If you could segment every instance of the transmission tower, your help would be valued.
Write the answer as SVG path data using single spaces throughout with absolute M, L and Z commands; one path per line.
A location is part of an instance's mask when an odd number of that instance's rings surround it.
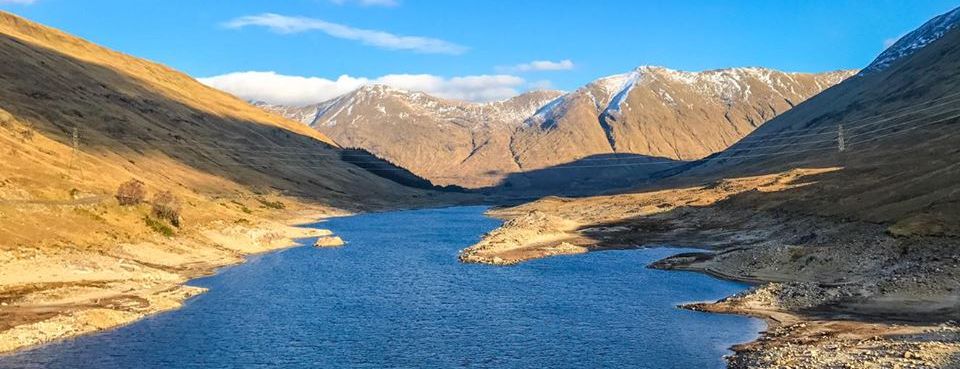
M 841 154 L 842 153 L 846 151 L 846 147 L 844 133 L 843 125 L 841 123 L 838 127 L 838 150 Z
M 70 166 L 72 171 L 73 169 L 79 170 L 82 182 L 83 178 L 83 173 L 82 169 L 79 164 L 80 156 L 80 134 L 78 126 L 74 126 L 72 134 L 72 145 L 73 153 Z

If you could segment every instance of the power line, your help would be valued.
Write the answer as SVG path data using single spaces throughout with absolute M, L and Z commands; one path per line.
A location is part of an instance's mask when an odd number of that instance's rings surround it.
M 257 149 L 249 150 L 227 149 L 220 148 L 221 151 L 225 150 L 232 154 L 241 153 L 251 153 L 255 154 L 270 153 L 272 157 L 281 158 L 276 160 L 285 161 L 300 161 L 310 159 L 319 156 L 333 156 L 344 157 L 336 153 L 293 152 L 287 153 L 274 153 Z M 824 139 L 826 140 L 805 141 L 783 144 L 752 146 L 741 148 L 736 148 L 736 145 L 731 148 L 722 151 L 719 153 L 729 153 L 747 151 L 755 151 L 764 149 L 803 146 L 820 143 L 836 143 L 836 138 Z M 921 120 L 929 119 L 931 117 L 916 117 L 893 125 L 881 127 L 857 134 L 850 135 L 850 138 L 857 137 L 909 124 Z M 578 161 L 604 161 L 651 160 L 650 157 L 616 157 L 591 158 L 591 157 L 578 159 Z M 354 156 L 363 159 L 371 159 L 369 160 L 348 160 L 348 162 L 371 163 L 389 162 L 388 160 L 379 158 L 372 154 L 367 155 L 360 155 Z M 960 112 L 959 108 L 938 113 L 936 114 L 942 114 L 956 112 Z M 632 155 L 627 153 L 612 153 L 612 155 Z M 192 147 L 204 147 L 199 142 Z M 665 163 L 677 163 L 677 160 L 670 160 Z M 154 145 L 162 147 L 169 145 L 163 144 L 156 144 Z M 881 121 L 889 121 L 889 119 L 885 119 Z M 304 159 L 294 159 L 296 158 L 302 157 Z
M 898 113 L 908 111 L 907 113 L 892 117 L 885 118 L 881 120 L 875 121 L 865 124 L 855 124 L 868 121 L 876 118 L 876 116 L 870 117 L 866 117 L 846 122 L 848 127 L 855 129 L 862 126 L 866 126 L 920 112 L 960 102 L 960 98 L 946 102 L 915 110 L 916 106 L 909 106 L 902 108 L 889 111 L 882 114 L 882 115 Z M 744 139 L 751 139 L 778 136 L 788 133 L 809 131 L 810 127 L 805 128 L 779 131 L 775 133 L 765 134 L 751 134 Z M 960 96 L 960 92 L 956 92 L 939 98 L 926 101 L 920 104 L 926 104 L 946 99 L 951 97 Z M 811 136 L 829 134 L 833 132 L 822 132 L 803 135 L 792 135 L 784 138 Z
M 833 150 L 830 148 L 817 148 L 813 149 L 786 151 L 779 151 L 771 153 L 750 155 L 740 155 L 708 158 L 690 161 L 651 161 L 640 163 L 608 164 L 604 165 L 562 165 L 548 168 L 532 169 L 534 170 L 565 169 L 644 166 L 649 165 L 685 165 L 721 159 L 733 159 L 750 158 L 816 151 Z M 820 140 L 822 141 L 804 142 L 787 145 L 778 145 L 755 147 L 745 149 L 720 151 L 720 154 L 728 154 L 732 152 L 747 151 L 755 151 L 763 148 L 807 145 L 824 142 L 836 142 L 832 140 Z M 850 135 L 850 138 L 862 136 L 871 133 L 889 129 L 919 120 L 919 117 L 896 125 L 880 128 L 854 135 Z M 211 162 L 216 165 L 223 166 L 269 166 L 269 163 L 258 164 L 254 163 L 241 163 L 227 164 Z M 413 172 L 404 168 L 362 168 L 369 171 L 402 171 Z M 289 165 L 285 167 L 309 169 L 325 168 L 330 166 L 313 166 Z M 960 115 L 953 115 L 922 126 L 924 126 L 960 117 Z M 309 164 L 306 160 L 291 160 L 275 159 L 272 161 L 299 162 Z M 869 139 L 850 143 L 857 144 L 874 140 Z M 642 159 L 640 158 L 620 158 L 619 160 Z M 520 172 L 525 174 L 531 170 Z M 614 160 L 614 158 L 602 158 Z
M 866 117 L 848 122 L 848 129 L 851 123 L 858 123 L 867 122 L 863 124 L 853 124 L 853 129 L 869 126 L 885 122 L 932 109 L 960 102 L 960 98 L 948 101 L 919 109 L 912 105 L 883 113 L 882 115 L 893 114 L 906 111 L 907 113 L 881 119 L 875 120 L 876 116 L 872 117 Z M 786 139 L 793 139 L 803 137 L 809 137 L 829 135 L 834 134 L 830 131 L 798 135 L 787 135 L 793 132 L 807 132 L 811 129 L 809 127 L 802 129 L 779 131 L 775 133 L 767 134 L 752 134 L 745 137 L 739 141 L 734 143 L 731 147 L 741 145 L 755 140 L 759 138 L 783 136 L 766 141 L 774 141 Z M 545 134 L 532 144 L 513 157 L 518 158 L 525 154 L 542 143 L 546 136 Z M 931 100 L 926 101 L 922 104 L 927 104 L 948 99 L 949 98 L 960 96 L 960 92 L 956 92 Z M 834 142 L 833 138 L 819 142 Z M 757 149 L 760 147 L 755 147 L 741 150 L 750 150 Z M 729 152 L 729 150 L 723 150 Z
M 366 154 L 336 152 L 322 153 L 305 151 L 309 148 L 297 148 L 280 146 L 256 149 L 247 146 L 225 145 L 220 142 L 210 142 L 206 144 L 196 140 L 196 143 L 146 143 L 154 146 L 163 147 L 185 147 L 194 149 L 198 151 L 213 151 L 215 147 L 217 151 L 229 151 L 235 153 L 259 154 L 270 153 L 279 156 L 286 154 L 293 156 L 306 156 L 310 157 L 325 156 L 335 156 L 341 158 L 347 158 L 351 157 L 370 160 L 353 160 L 353 162 L 379 162 L 387 160 L 377 157 L 374 153 Z M 834 142 L 833 138 L 824 140 L 775 145 L 754 146 L 745 148 L 729 148 L 721 152 L 751 151 L 775 147 L 789 147 L 824 142 Z M 859 125 L 855 125 L 853 129 L 874 125 L 912 114 L 949 104 L 960 100 L 960 99 L 919 109 L 915 109 L 904 114 L 877 120 Z M 754 140 L 761 137 L 781 136 L 794 131 L 781 131 L 775 134 L 763 135 L 751 135 L 733 145 L 734 147 Z M 634 158 L 612 157 L 598 158 L 589 157 L 576 160 L 580 161 L 598 161 L 644 159 L 648 158 Z M 795 135 L 772 139 L 774 141 L 784 139 L 820 136 L 833 133 L 829 131 L 803 135 Z M 515 156 L 519 157 L 543 142 L 542 138 Z M 959 92 L 925 102 L 925 104 L 946 99 L 960 94 Z M 891 111 L 884 114 L 906 111 L 915 107 L 909 107 Z M 851 122 L 863 122 L 872 118 L 868 117 Z M 267 140 L 270 144 L 277 145 L 271 141 Z M 625 152 L 620 155 L 630 155 Z M 336 149 L 323 147 L 323 149 Z M 851 128 L 848 123 L 847 128 Z M 616 155 L 619 153 L 610 153 Z
M 616 164 L 580 165 L 565 165 L 521 171 L 515 174 L 522 174 L 537 170 L 561 170 L 589 168 L 637 167 L 642 166 L 665 165 L 677 166 L 706 163 L 715 160 L 732 160 L 832 150 L 831 147 L 813 148 L 748 155 L 728 155 L 737 152 L 811 145 L 821 143 L 843 141 L 838 143 L 842 150 L 846 150 L 848 145 L 857 145 L 900 134 L 959 117 L 955 115 L 932 122 L 862 140 L 851 140 L 854 138 L 907 125 L 917 121 L 930 119 L 930 117 L 918 117 L 886 126 L 847 136 L 840 133 L 851 129 L 849 125 L 844 125 L 838 129 L 838 139 L 807 141 L 775 145 L 766 145 L 729 149 L 719 152 L 720 156 L 711 157 L 690 161 L 663 160 L 658 161 L 645 157 L 582 158 L 578 161 L 617 160 L 623 162 Z M 310 165 L 313 158 L 328 156 L 335 156 L 341 158 L 354 156 L 371 161 L 355 160 L 354 163 L 390 163 L 371 154 L 356 154 L 339 152 L 333 147 L 316 148 L 332 152 L 322 152 L 306 151 L 311 148 L 295 148 L 276 145 L 270 140 L 266 140 L 276 147 L 260 149 L 223 144 L 219 142 L 206 145 L 198 140 L 193 143 L 145 143 L 157 147 L 185 147 L 208 154 L 223 151 L 233 153 L 273 154 L 271 162 L 259 164 L 241 161 L 246 160 L 258 160 L 258 157 L 228 158 L 237 163 L 220 163 L 211 159 L 203 162 L 192 160 L 193 165 L 202 165 L 245 167 L 254 170 L 267 169 L 278 161 L 308 164 L 309 165 L 284 165 L 283 169 L 291 168 L 308 169 L 325 169 L 337 164 L 328 162 L 324 166 Z M 959 101 L 957 100 L 913 110 L 901 115 L 884 118 L 853 126 L 853 130 L 886 122 Z M 362 169 L 371 172 L 400 171 L 415 173 L 405 168 L 373 168 L 357 166 Z M 74 127 L 73 142 L 75 155 L 79 155 L 79 129 Z M 791 136 L 786 138 L 813 137 L 833 132 Z M 925 104 L 942 100 L 953 95 L 960 95 L 960 92 L 925 102 Z M 281 159 L 286 155 L 290 157 L 303 156 L 305 159 Z M 871 118 L 863 118 L 851 122 L 866 122 Z M 775 135 L 783 135 L 792 131 L 780 131 Z M 648 161 L 635 163 L 629 161 L 642 159 Z M 933 115 L 959 111 L 954 109 Z M 899 109 L 892 112 L 904 112 L 908 109 Z M 536 141 L 529 149 L 541 143 Z M 189 161 L 180 158 L 174 160 Z M 887 112 L 879 116 L 891 114 Z M 266 159 L 271 155 L 264 155 Z M 522 155 L 526 150 L 517 155 Z
M 841 124 L 839 125 L 838 126 L 838 139 L 837 137 L 838 145 L 838 151 L 842 153 L 846 150 L 844 135 L 844 129 L 842 124 Z

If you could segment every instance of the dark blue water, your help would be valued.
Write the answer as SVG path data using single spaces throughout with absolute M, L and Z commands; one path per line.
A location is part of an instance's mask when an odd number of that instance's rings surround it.
M 649 368 L 722 368 L 729 345 L 753 339 L 763 323 L 744 317 L 699 313 L 675 309 L 677 303 L 721 298 L 746 286 L 691 273 L 650 270 L 645 265 L 679 250 L 661 249 L 605 252 L 535 261 L 511 267 L 458 264 L 456 254 L 500 223 L 483 216 L 480 206 L 361 215 L 330 220 L 319 226 L 333 230 L 350 243 L 339 249 L 319 249 L 307 246 L 253 257 L 247 263 L 191 283 L 211 290 L 187 302 L 182 310 L 161 314 L 115 330 L 44 346 L 0 359 L 2 368 L 387 368 L 535 368 L 589 368 L 612 367 Z

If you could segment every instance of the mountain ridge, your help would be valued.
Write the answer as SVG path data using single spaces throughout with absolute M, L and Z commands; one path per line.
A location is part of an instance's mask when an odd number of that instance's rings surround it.
M 724 148 L 772 117 L 854 73 L 850 71 L 815 73 L 782 72 L 765 68 L 732 68 L 695 72 L 688 72 L 653 66 L 640 66 L 629 72 L 599 78 L 574 91 L 531 91 L 503 101 L 479 103 L 436 98 L 422 92 L 413 92 L 382 85 L 364 86 L 352 92 L 321 103 L 298 108 L 260 104 L 265 109 L 295 119 L 323 132 L 344 147 L 362 148 L 441 185 L 450 184 L 476 188 L 503 185 L 510 174 L 567 164 L 592 156 L 622 153 L 682 160 L 698 159 Z M 643 135 L 658 136 L 655 143 L 642 139 Z M 712 110 L 706 113 L 702 107 L 709 102 Z M 679 135 L 662 132 L 679 130 Z

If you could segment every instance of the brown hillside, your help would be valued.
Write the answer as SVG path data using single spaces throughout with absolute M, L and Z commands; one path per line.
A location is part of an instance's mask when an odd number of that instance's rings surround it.
M 853 74 L 849 71 L 814 74 L 788 73 L 758 68 L 740 68 L 700 72 L 685 72 L 656 67 L 641 67 L 630 73 L 602 78 L 568 94 L 551 91 L 530 92 L 501 102 L 479 104 L 440 99 L 423 93 L 404 91 L 383 86 L 369 86 L 321 104 L 299 108 L 264 105 L 268 109 L 305 123 L 328 135 L 341 145 L 362 148 L 440 184 L 455 184 L 471 187 L 501 186 L 514 193 L 520 188 L 550 193 L 605 188 L 596 178 L 616 182 L 638 179 L 668 168 L 674 164 L 628 166 L 654 158 L 680 160 L 698 159 L 722 150 L 760 125 L 813 95 Z M 557 166 L 578 168 L 550 169 Z
M 797 167 L 839 167 L 843 169 L 817 178 L 818 185 L 792 192 L 788 197 L 775 201 L 786 201 L 783 207 L 798 211 L 894 225 L 898 232 L 960 235 L 960 207 L 956 206 L 960 196 L 960 132 L 957 128 L 960 106 L 958 62 L 960 58 L 960 33 L 952 31 L 939 40 L 884 70 L 867 73 L 847 80 L 773 120 L 714 159 L 685 174 L 686 178 L 709 176 L 766 173 Z M 838 137 L 841 124 L 844 128 L 846 152 L 838 153 Z
M 231 96 L 205 86 L 172 69 L 107 49 L 0 11 L 0 273 L 0 352 L 128 322 L 149 313 L 172 308 L 200 290 L 181 286 L 188 278 L 211 272 L 216 267 L 240 261 L 244 255 L 290 245 L 289 236 L 310 236 L 276 221 L 301 216 L 304 211 L 317 215 L 432 201 L 428 192 L 403 187 L 339 160 L 340 150 L 324 135 L 300 124 L 265 112 Z M 145 183 L 144 203 L 122 207 L 114 196 L 120 184 L 135 179 Z

